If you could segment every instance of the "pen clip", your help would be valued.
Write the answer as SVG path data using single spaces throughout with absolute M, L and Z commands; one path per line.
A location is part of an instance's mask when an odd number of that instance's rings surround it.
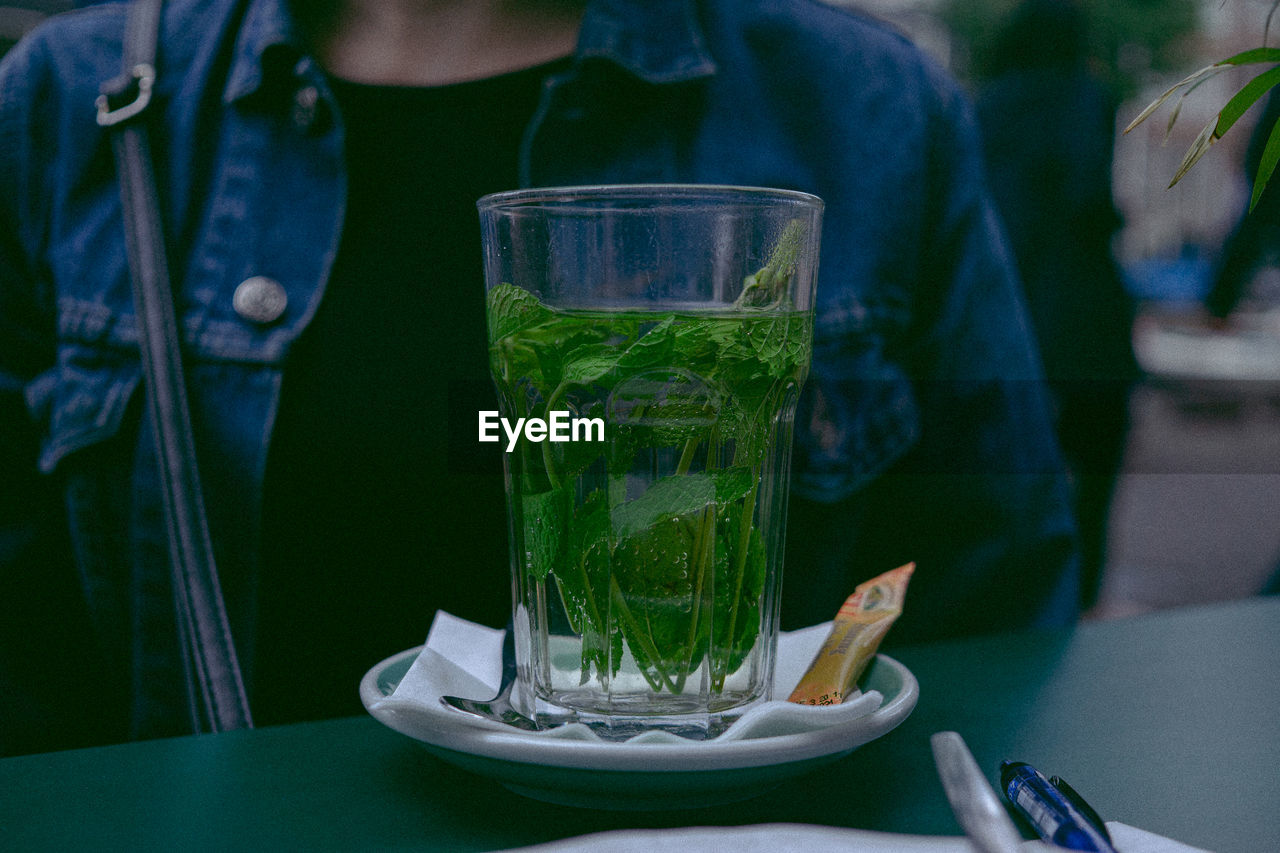
M 1054 775 L 1049 779 L 1049 783 L 1098 830 L 1108 843 L 1112 842 L 1108 831 L 1103 820 L 1088 802 L 1065 781 L 1061 777 Z

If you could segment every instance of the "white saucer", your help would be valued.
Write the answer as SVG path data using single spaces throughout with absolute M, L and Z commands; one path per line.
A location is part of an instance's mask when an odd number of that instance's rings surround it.
M 385 725 L 420 742 L 442 760 L 497 781 L 517 793 L 546 801 L 583 807 L 630 810 L 698 807 L 749 798 L 825 763 L 835 761 L 899 725 L 916 706 L 919 683 L 905 665 L 879 654 L 862 681 L 866 694 L 861 701 L 873 703 L 878 692 L 880 707 L 850 716 L 850 706 L 811 707 L 778 702 L 750 712 L 766 722 L 744 736 L 700 741 L 644 736 L 621 743 L 602 741 L 580 725 L 529 734 L 427 702 L 410 705 L 387 700 L 422 652 L 422 646 L 392 656 L 372 668 L 360 683 L 361 700 L 373 716 Z M 779 648 L 777 684 L 795 684 L 813 653 L 803 648 L 788 656 L 784 648 L 819 643 L 826 633 L 824 625 L 798 632 L 790 645 L 784 633 Z M 419 665 L 447 665 L 428 650 Z

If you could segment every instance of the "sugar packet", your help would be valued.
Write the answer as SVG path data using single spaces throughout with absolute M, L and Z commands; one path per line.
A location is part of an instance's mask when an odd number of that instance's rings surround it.
M 856 683 L 870 663 L 887 631 L 902 612 L 907 586 L 915 567 L 915 563 L 909 563 L 859 585 L 843 604 L 835 617 L 831 631 L 789 698 L 791 702 L 812 705 L 828 705 L 839 704 L 856 689 Z

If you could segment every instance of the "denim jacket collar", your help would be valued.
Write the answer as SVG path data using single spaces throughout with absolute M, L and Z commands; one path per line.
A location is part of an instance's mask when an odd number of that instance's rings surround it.
M 302 41 L 284 0 L 250 0 L 233 52 L 228 80 L 223 96 L 225 103 L 233 103 L 260 90 L 268 81 L 270 74 L 285 70 L 266 60 L 272 52 L 282 52 L 293 57 L 294 63 L 289 63 L 288 72 L 297 73 L 292 66 L 303 55 Z
M 578 47 L 579 57 L 600 57 L 611 61 L 649 83 L 680 82 L 714 74 L 717 67 L 708 52 L 690 0 L 652 0 L 642 3 L 631 0 L 598 0 L 589 4 L 584 16 Z
M 634 0 L 592 0 L 585 10 L 577 51 L 579 58 L 601 58 L 612 62 L 650 84 L 680 82 L 714 74 L 717 67 L 707 51 L 691 0 L 649 0 L 643 4 Z M 250 0 L 233 54 L 223 101 L 233 103 L 262 89 L 273 73 L 297 74 L 303 70 L 296 65 L 304 56 L 301 38 L 284 0 Z M 280 54 L 292 61 L 282 62 L 271 55 Z

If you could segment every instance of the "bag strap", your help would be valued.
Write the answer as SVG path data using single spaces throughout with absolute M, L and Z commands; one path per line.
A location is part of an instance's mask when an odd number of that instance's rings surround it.
M 119 174 L 126 242 L 150 411 L 153 420 L 173 578 L 178 625 L 186 670 L 193 726 L 197 732 L 253 727 L 250 711 L 216 569 L 198 472 L 180 351 L 180 341 L 166 259 L 157 192 L 144 117 L 156 78 L 155 61 L 163 0 L 134 0 L 127 11 L 122 74 L 105 84 L 97 101 L 98 123 L 110 131 Z

